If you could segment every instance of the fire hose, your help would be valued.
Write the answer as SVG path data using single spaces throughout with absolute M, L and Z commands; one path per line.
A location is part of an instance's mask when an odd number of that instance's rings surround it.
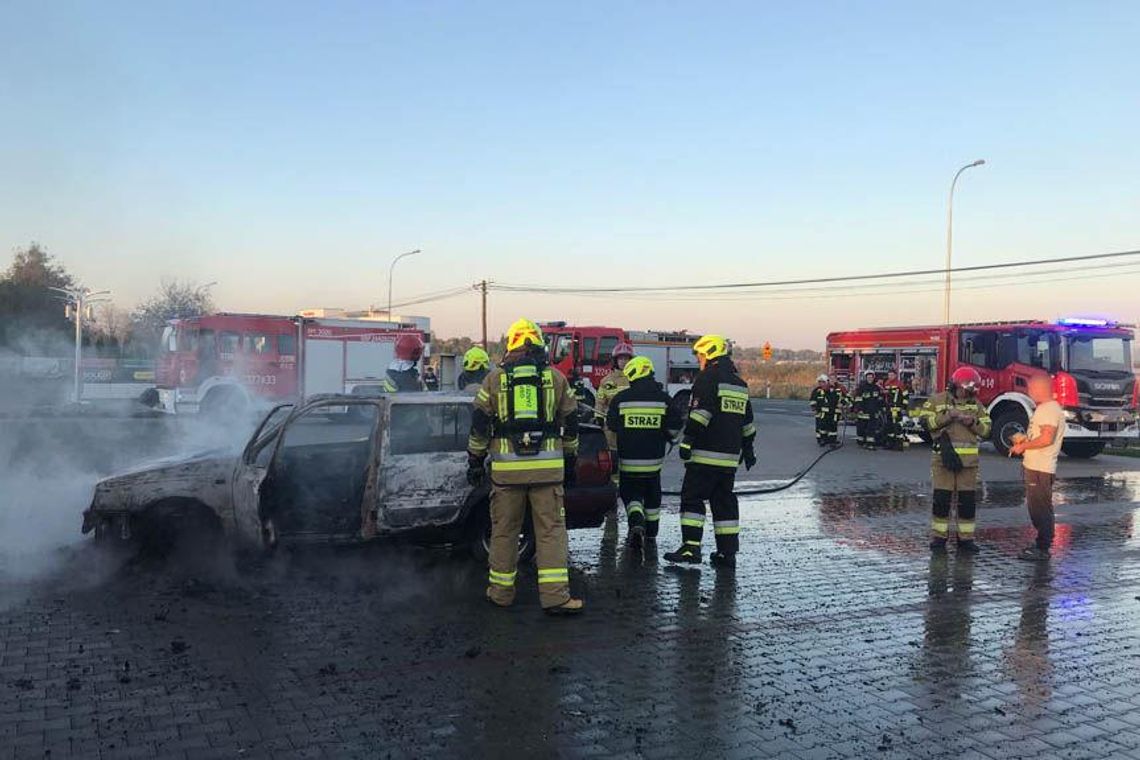
M 848 423 L 846 415 L 844 415 L 838 442 L 829 446 L 815 457 L 806 467 L 797 473 L 789 480 L 778 485 L 761 488 L 739 489 L 732 492 L 738 496 L 747 496 L 771 494 L 789 489 L 798 483 L 828 455 L 842 448 L 845 440 Z M 681 492 L 677 490 L 662 490 L 662 496 L 680 496 Z M 589 405 L 579 402 L 579 407 L 592 415 L 594 410 Z

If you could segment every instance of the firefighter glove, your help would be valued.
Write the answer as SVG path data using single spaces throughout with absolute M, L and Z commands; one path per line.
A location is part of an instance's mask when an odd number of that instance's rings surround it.
M 691 457 L 691 445 L 687 442 L 683 442 L 679 448 L 679 456 L 682 461 L 689 461 Z
M 576 483 L 577 477 L 577 465 L 578 459 L 577 455 L 566 455 L 564 458 L 564 484 L 567 486 L 572 486 Z
M 467 481 L 470 485 L 475 486 L 481 484 L 484 480 L 486 476 L 486 472 L 484 464 L 484 457 L 469 452 L 468 457 Z
M 742 451 L 741 460 L 747 470 L 751 470 L 755 465 L 757 461 L 756 456 L 753 449 L 746 448 Z

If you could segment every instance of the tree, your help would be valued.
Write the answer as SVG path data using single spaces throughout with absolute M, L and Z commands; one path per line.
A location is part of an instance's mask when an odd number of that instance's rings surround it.
M 61 339 L 67 337 L 70 327 L 64 312 L 64 305 L 51 287 L 74 287 L 74 278 L 36 242 L 32 242 L 25 249 L 15 251 L 13 262 L 0 280 L 0 345 L 14 347 L 25 353 L 54 353 Z
M 214 311 L 214 306 L 206 287 L 176 280 L 164 280 L 158 293 L 137 306 L 131 313 L 134 331 L 138 336 L 144 339 L 157 340 L 168 320 L 208 314 Z

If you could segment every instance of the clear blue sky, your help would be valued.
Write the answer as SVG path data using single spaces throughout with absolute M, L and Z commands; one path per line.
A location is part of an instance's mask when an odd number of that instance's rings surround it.
M 38 239 L 92 286 L 111 287 L 124 307 L 151 292 L 162 277 L 218 282 L 216 298 L 225 309 L 290 312 L 301 307 L 383 305 L 390 256 L 418 246 L 425 254 L 399 264 L 396 299 L 488 278 L 506 282 L 673 284 L 942 266 L 947 185 L 956 167 L 981 156 L 990 163 L 963 176 L 957 201 L 956 262 L 967 264 L 1140 248 L 1140 63 L 1140 3 L 1000 3 L 579 3 L 53 3 L 9 1 L 0 6 L 0 246 L 6 251 Z M 726 332 L 746 341 L 817 347 L 829 328 L 938 319 L 940 294 L 706 304 L 495 296 L 491 324 L 498 329 L 518 315 Z M 954 303 L 957 318 L 1055 316 L 1062 311 L 1103 312 L 1135 320 L 1137 275 L 961 294 Z M 473 334 L 478 329 L 475 297 L 423 306 L 442 334 Z

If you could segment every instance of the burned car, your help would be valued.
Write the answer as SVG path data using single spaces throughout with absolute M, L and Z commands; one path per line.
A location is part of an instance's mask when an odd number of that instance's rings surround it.
M 466 446 L 472 412 L 472 396 L 460 394 L 412 393 L 370 397 L 343 395 L 316 396 L 300 404 L 277 406 L 266 415 L 241 451 L 212 451 L 188 457 L 159 461 L 97 482 L 91 507 L 84 513 L 83 533 L 94 532 L 96 539 L 168 545 L 187 535 L 226 536 L 237 545 L 271 552 L 279 543 L 358 542 L 383 537 L 399 537 L 423 543 L 466 545 L 476 557 L 485 558 L 489 539 L 489 482 L 473 487 L 466 482 Z M 568 528 L 598 527 L 615 504 L 611 458 L 601 429 L 583 425 L 576 484 L 566 490 L 566 517 Z M 533 531 L 527 525 L 520 542 L 520 554 L 528 558 L 534 551 Z

